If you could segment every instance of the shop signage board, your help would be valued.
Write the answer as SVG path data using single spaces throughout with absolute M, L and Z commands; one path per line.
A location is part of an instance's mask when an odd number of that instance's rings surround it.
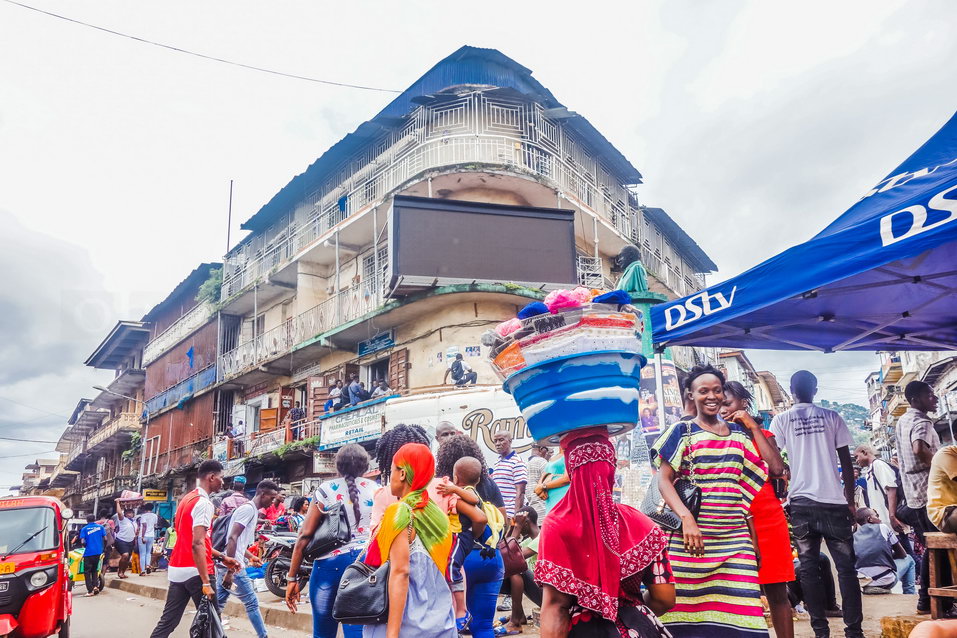
M 348 443 L 355 443 L 377 439 L 381 434 L 386 402 L 383 398 L 376 402 L 370 402 L 360 406 L 343 410 L 322 418 L 319 451 L 336 449 Z
M 391 348 L 395 345 L 394 336 L 394 330 L 391 329 L 367 340 L 358 342 L 357 347 L 357 354 L 360 356 L 366 355 L 383 350 Z
M 336 472 L 335 459 L 335 453 L 329 452 L 315 452 L 313 455 L 313 474 L 328 474 Z
M 168 490 L 152 489 L 144 489 L 143 493 L 143 497 L 145 501 L 168 501 Z

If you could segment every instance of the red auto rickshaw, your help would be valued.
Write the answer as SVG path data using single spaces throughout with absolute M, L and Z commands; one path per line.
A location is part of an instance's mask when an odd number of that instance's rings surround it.
M 44 496 L 0 498 L 0 637 L 19 638 L 44 638 L 58 633 L 60 638 L 68 638 L 72 608 L 69 573 L 66 558 L 67 551 L 64 525 L 73 513 L 56 498 Z

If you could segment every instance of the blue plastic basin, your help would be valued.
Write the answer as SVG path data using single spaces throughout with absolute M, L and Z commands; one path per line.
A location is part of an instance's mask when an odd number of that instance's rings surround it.
M 634 428 L 639 421 L 639 395 L 640 371 L 647 361 L 641 353 L 628 351 L 609 350 L 583 353 L 560 357 L 529 366 L 510 375 L 504 382 L 503 388 L 514 397 L 534 439 L 558 442 L 560 435 L 573 430 L 603 425 L 608 427 L 610 434 L 619 434 Z

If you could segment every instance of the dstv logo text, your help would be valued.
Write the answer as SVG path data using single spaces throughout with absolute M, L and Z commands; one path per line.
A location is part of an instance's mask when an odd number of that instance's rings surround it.
M 880 235 L 883 246 L 887 246 L 902 240 L 924 233 L 940 226 L 957 220 L 957 200 L 947 196 L 957 190 L 957 186 L 952 186 L 932 196 L 926 207 L 919 204 L 913 205 L 880 218 Z M 895 218 L 899 227 L 895 230 Z
M 673 305 L 664 309 L 665 315 L 666 330 L 672 330 L 695 321 L 701 318 L 729 308 L 733 303 L 736 290 L 736 286 L 731 289 L 730 295 L 727 299 L 721 291 L 710 294 L 705 291 L 690 297 L 682 304 Z

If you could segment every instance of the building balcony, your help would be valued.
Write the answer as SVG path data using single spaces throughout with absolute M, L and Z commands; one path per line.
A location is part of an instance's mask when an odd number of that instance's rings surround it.
M 186 338 L 207 323 L 214 314 L 213 305 L 207 302 L 202 302 L 183 315 L 165 330 L 147 343 L 143 352 L 143 363 L 144 367 L 157 359 L 165 352 Z
M 137 413 L 124 412 L 105 424 L 88 436 L 87 451 L 93 453 L 112 448 L 125 448 L 128 444 L 132 433 L 141 431 L 141 425 Z
M 285 218 L 279 227 L 240 245 L 225 258 L 221 299 L 229 300 L 250 287 L 255 282 L 266 281 L 347 225 L 348 221 L 382 205 L 391 196 L 416 183 L 449 172 L 453 181 L 490 172 L 497 178 L 508 175 L 529 183 L 543 185 L 550 190 L 550 201 L 531 205 L 555 206 L 555 196 L 596 217 L 621 242 L 643 245 L 646 219 L 635 196 L 600 158 L 594 156 L 559 122 L 548 118 L 542 106 L 479 92 L 419 108 L 402 128 L 386 133 L 352 161 L 345 164 L 356 168 L 342 171 L 295 207 L 299 212 Z M 685 277 L 672 273 L 666 276 L 681 286 L 672 290 L 684 295 Z M 448 126 L 436 126 L 435 121 L 446 121 L 451 109 L 462 116 Z M 610 255 L 616 240 L 607 234 L 600 241 Z M 406 193 L 431 196 L 432 188 L 439 194 L 444 186 L 430 183 L 429 193 L 419 191 Z M 656 276 L 665 276 L 665 268 L 653 271 Z
M 65 466 L 67 470 L 77 471 L 81 469 L 88 452 L 86 439 L 82 439 L 74 442 L 67 456 L 67 460 Z
M 214 385 L 217 380 L 217 369 L 216 365 L 210 365 L 164 391 L 147 400 L 145 404 L 151 418 L 165 409 L 177 406 L 182 401 L 189 400 L 193 395 Z
M 893 417 L 899 417 L 903 415 L 909 406 L 901 390 L 892 395 L 888 402 L 887 409 L 889 414 Z
M 96 493 L 101 500 L 114 498 L 118 496 L 125 490 L 135 490 L 137 482 L 137 477 L 133 475 L 124 475 L 104 480 L 96 487 Z
M 368 338 L 370 321 L 374 320 L 377 330 L 388 330 L 415 318 L 433 313 L 439 308 L 461 302 L 465 294 L 470 300 L 485 299 L 521 306 L 545 296 L 541 291 L 495 284 L 461 284 L 435 288 L 400 299 L 393 299 L 383 303 L 376 286 L 357 286 L 334 297 L 248 342 L 220 356 L 221 381 L 240 381 L 246 385 L 255 384 L 279 374 L 289 375 L 302 366 L 336 350 L 353 350 L 358 342 Z
M 900 380 L 903 374 L 903 369 L 901 364 L 901 360 L 899 356 L 889 356 L 883 364 L 882 366 L 881 373 L 882 382 L 886 384 L 893 384 Z
M 49 485 L 52 487 L 66 487 L 74 484 L 79 475 L 78 472 L 68 470 L 65 468 L 65 464 L 61 464 L 53 472 L 49 479 Z

